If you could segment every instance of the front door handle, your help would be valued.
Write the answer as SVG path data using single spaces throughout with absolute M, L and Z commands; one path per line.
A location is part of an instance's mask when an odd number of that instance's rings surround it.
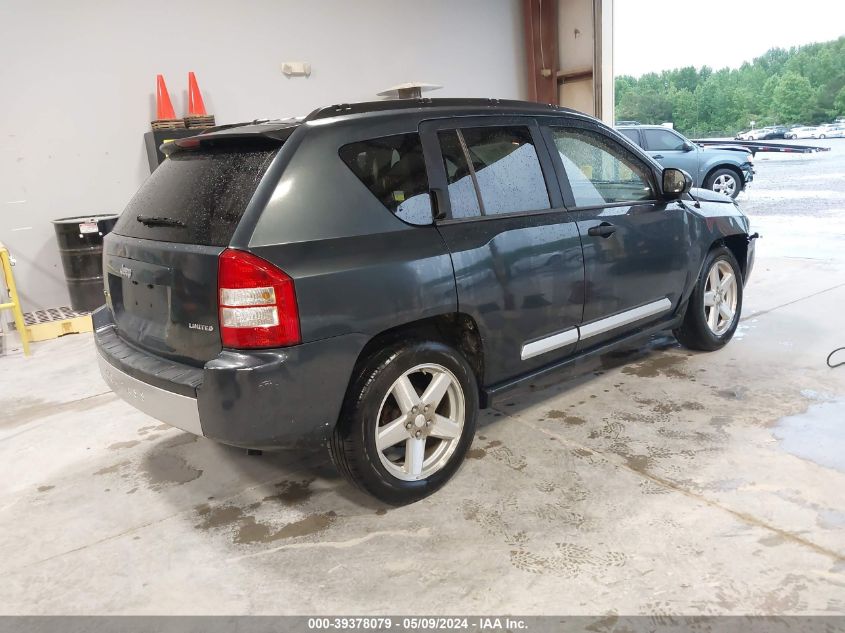
M 664 159 L 664 156 L 660 154 L 655 154 L 657 155 L 653 155 L 653 158 L 657 160 Z
M 589 236 L 606 238 L 611 236 L 616 230 L 615 226 L 607 222 L 603 222 L 596 226 L 590 227 L 587 232 Z

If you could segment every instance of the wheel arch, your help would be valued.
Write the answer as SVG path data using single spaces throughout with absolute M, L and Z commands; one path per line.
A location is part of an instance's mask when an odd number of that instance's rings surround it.
M 744 279 L 746 278 L 748 261 L 747 262 L 748 246 L 748 235 L 744 233 L 740 233 L 721 237 L 713 241 L 707 252 L 708 254 L 715 249 L 724 246 L 733 254 L 739 266 Z
M 742 170 L 738 165 L 731 163 L 727 163 L 721 162 L 709 168 L 705 175 L 703 182 L 705 186 L 713 174 L 720 169 L 728 169 L 734 172 L 738 178 L 743 188 L 746 184 L 744 175 Z
M 455 348 L 466 358 L 474 373 L 479 390 L 481 408 L 487 408 L 487 402 L 483 395 L 484 375 L 484 355 L 483 342 L 476 322 L 470 315 L 460 312 L 451 312 L 421 319 L 394 326 L 379 333 L 370 338 L 361 350 L 355 362 L 350 380 L 350 386 L 366 361 L 377 351 L 397 342 L 415 339 L 437 341 Z

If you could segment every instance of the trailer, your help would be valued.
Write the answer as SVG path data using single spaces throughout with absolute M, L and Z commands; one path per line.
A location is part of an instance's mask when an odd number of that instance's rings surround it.
M 693 142 L 703 147 L 709 147 L 730 150 L 746 151 L 754 155 L 758 152 L 799 153 L 810 153 L 826 151 L 830 151 L 831 147 L 822 147 L 807 145 L 762 141 L 714 140 L 716 139 L 693 139 Z

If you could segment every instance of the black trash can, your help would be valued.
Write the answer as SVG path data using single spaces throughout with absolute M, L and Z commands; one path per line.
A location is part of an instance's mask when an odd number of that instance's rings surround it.
M 118 218 L 118 214 L 100 214 L 89 216 L 57 219 L 53 221 L 67 285 L 69 291 L 72 309 L 81 312 L 90 312 L 104 304 L 102 259 L 103 245 L 103 237 L 112 230 Z

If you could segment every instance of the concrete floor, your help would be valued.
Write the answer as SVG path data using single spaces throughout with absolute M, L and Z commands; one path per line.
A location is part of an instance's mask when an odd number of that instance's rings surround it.
M 90 335 L 76 335 L 38 345 L 29 360 L 13 352 L 0 362 L 0 614 L 320 614 L 324 613 L 715 614 L 844 614 L 845 603 L 845 368 L 830 371 L 823 362 L 831 348 L 845 344 L 845 223 L 829 218 L 790 221 L 764 214 L 754 226 L 765 235 L 757 267 L 746 293 L 745 315 L 734 342 L 712 354 L 689 353 L 663 337 L 644 348 L 606 356 L 566 383 L 547 382 L 513 395 L 485 414 L 469 457 L 456 478 L 435 496 L 409 507 L 388 510 L 343 484 L 324 458 L 278 454 L 253 457 L 159 424 L 115 398 L 98 377 Z

